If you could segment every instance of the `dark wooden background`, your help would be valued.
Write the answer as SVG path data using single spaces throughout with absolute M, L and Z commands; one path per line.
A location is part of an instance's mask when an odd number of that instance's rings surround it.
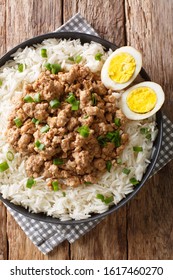
M 143 52 L 143 64 L 153 81 L 160 83 L 164 88 L 166 95 L 164 110 L 169 118 L 173 121 L 173 26 L 173 0 L 96 0 L 78 0 L 74 1 L 68 0 L 0 0 L 0 56 L 12 47 L 28 38 L 54 30 L 79 11 L 102 37 L 115 43 L 119 46 L 131 45 Z M 0 204 L 0 260 L 31 259 L 109 259 L 173 259 L 173 185 L 172 181 L 173 171 L 173 162 L 171 162 L 149 181 L 137 195 L 123 208 L 107 217 L 94 229 L 73 244 L 64 242 L 45 257 L 25 235 L 1 202 Z

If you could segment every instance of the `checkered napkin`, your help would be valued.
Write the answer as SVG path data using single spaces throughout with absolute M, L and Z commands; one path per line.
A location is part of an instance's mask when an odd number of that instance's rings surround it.
M 82 223 L 75 225 L 55 225 L 50 223 L 40 222 L 30 218 L 24 216 L 9 208 L 8 209 L 13 216 L 16 221 L 31 240 L 44 255 L 48 253 L 59 244 L 65 240 L 67 240 L 71 243 L 73 242 L 97 225 L 103 218 L 92 221 L 86 223 Z M 162 147 L 159 158 L 156 164 L 154 172 L 155 173 L 157 172 L 170 161 L 173 157 L 173 125 L 169 119 L 164 115 L 163 118 L 163 142 Z M 94 35 L 99 36 L 95 31 L 86 21 L 82 16 L 78 13 L 67 22 L 54 32 L 70 31 L 73 32 L 75 31 Z

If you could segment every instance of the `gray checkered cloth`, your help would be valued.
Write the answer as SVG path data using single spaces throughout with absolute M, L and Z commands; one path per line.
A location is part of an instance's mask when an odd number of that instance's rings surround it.
M 56 246 L 65 240 L 67 240 L 71 243 L 73 242 L 96 226 L 103 218 L 88 222 L 89 223 L 82 223 L 75 225 L 55 225 L 50 223 L 40 222 L 30 218 L 24 216 L 9 208 L 8 209 L 13 216 L 16 221 L 30 239 L 44 255 L 53 250 Z M 157 172 L 170 161 L 173 157 L 173 125 L 169 119 L 164 115 L 163 118 L 163 140 L 162 147 L 159 158 L 156 164 L 154 172 L 155 173 Z M 73 32 L 75 31 L 94 35 L 99 36 L 95 31 L 86 21 L 82 16 L 78 13 L 67 22 L 55 31 L 56 32 L 69 31 Z

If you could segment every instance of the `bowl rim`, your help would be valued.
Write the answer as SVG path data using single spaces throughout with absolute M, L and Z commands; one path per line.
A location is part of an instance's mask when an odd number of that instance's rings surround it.
M 147 180 L 150 176 L 153 170 L 159 155 L 162 143 L 163 131 L 163 119 L 161 109 L 156 114 L 156 119 L 158 130 L 158 134 L 155 141 L 154 140 L 152 155 L 150 164 L 149 164 L 143 177 L 139 184 L 135 186 L 133 191 L 124 198 L 116 205 L 111 206 L 108 210 L 102 213 L 95 214 L 91 214 L 89 218 L 77 220 L 73 219 L 67 220 L 60 220 L 59 218 L 55 218 L 47 215 L 43 213 L 33 213 L 28 210 L 22 206 L 14 204 L 9 200 L 3 198 L 0 192 L 0 199 L 6 206 L 19 213 L 27 217 L 38 221 L 43 222 L 54 224 L 68 225 L 72 225 L 83 224 L 95 221 L 101 219 L 114 212 L 123 206 L 133 198 L 137 193 L 144 185 Z M 14 53 L 19 49 L 23 49 L 28 46 L 32 46 L 40 43 L 46 39 L 72 39 L 70 40 L 76 39 L 80 39 L 81 43 L 88 43 L 92 41 L 99 43 L 107 50 L 110 48 L 114 50 L 118 48 L 116 45 L 106 40 L 94 35 L 77 32 L 52 32 L 33 37 L 24 41 L 13 48 L 0 58 L 0 68 L 4 65 L 6 61 L 12 59 L 11 56 Z M 149 81 L 151 80 L 146 71 L 142 67 L 140 74 L 142 78 Z

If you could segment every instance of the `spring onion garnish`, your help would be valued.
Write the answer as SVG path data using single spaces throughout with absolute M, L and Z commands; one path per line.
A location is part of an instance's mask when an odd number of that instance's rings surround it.
M 62 161 L 64 160 L 60 158 L 56 158 L 54 159 L 53 160 L 53 164 L 57 165 L 61 165 L 65 162 Z
M 32 118 L 32 122 L 37 125 L 37 123 L 38 125 L 40 121 L 38 119 L 34 118 Z
M 122 164 L 122 160 L 119 158 L 117 158 L 117 162 L 116 160 L 117 164 Z
M 2 172 L 6 171 L 9 167 L 8 163 L 5 161 L 1 163 L 0 164 L 0 172 Z
M 41 133 L 45 133 L 49 131 L 50 128 L 49 125 L 46 124 L 46 125 L 41 128 L 40 131 Z
M 133 151 L 138 152 L 142 152 L 143 150 L 144 149 L 140 146 L 134 146 L 133 149 Z
M 78 131 L 79 133 L 82 137 L 87 138 L 89 135 L 90 131 L 88 126 L 85 125 L 80 127 L 77 129 L 77 133 Z
M 42 100 L 41 99 L 40 93 L 36 93 L 33 98 L 34 100 L 34 102 L 38 103 Z
M 32 186 L 36 183 L 34 179 L 32 177 L 27 179 L 26 187 L 28 188 L 32 188 Z
M 110 171 L 112 166 L 112 162 L 108 160 L 106 163 L 106 168 L 109 173 Z
M 51 108 L 54 109 L 58 108 L 60 105 L 60 101 L 58 99 L 54 99 L 49 102 L 51 103 L 49 103 Z
M 45 66 L 47 70 L 48 70 L 53 74 L 57 74 L 61 69 L 61 65 L 59 64 L 53 64 L 47 63 L 43 66 Z
M 100 61 L 102 56 L 104 55 L 101 53 L 97 53 L 95 56 L 95 60 L 96 60 Z
M 140 129 L 140 133 L 146 135 L 148 133 L 149 129 L 147 127 L 143 127 L 141 128 Z
M 73 93 L 69 93 L 69 95 L 67 99 L 66 100 L 69 104 L 73 104 L 76 100 L 76 98 L 74 94 Z
M 66 196 L 66 192 L 62 192 L 63 196 L 65 197 Z
M 24 68 L 24 64 L 18 64 L 18 70 L 19 72 L 23 72 Z
M 72 111 L 75 111 L 79 109 L 80 102 L 77 100 L 76 99 L 75 95 L 73 93 L 69 93 L 69 95 L 67 99 L 66 98 L 66 102 L 67 102 L 72 105 L 71 107 Z
M 109 204 L 109 203 L 113 202 L 114 198 L 115 197 L 111 196 L 106 198 L 105 197 L 104 202 L 105 204 Z
M 9 150 L 6 154 L 6 158 L 10 161 L 13 161 L 14 157 L 14 154 L 10 151 Z
M 41 49 L 41 55 L 43 58 L 47 58 L 47 49 Z
M 96 198 L 102 200 L 100 201 L 104 202 L 104 196 L 102 194 L 98 194 L 97 193 Z
M 39 150 L 43 150 L 45 147 L 46 146 L 39 141 L 38 139 L 35 143 L 35 145 Z
M 93 93 L 91 95 L 92 106 L 96 106 L 97 104 L 97 100 L 96 95 L 97 94 Z
M 52 185 L 54 191 L 58 191 L 60 188 L 58 181 L 54 181 L 53 180 Z
M 69 60 L 73 62 L 74 62 L 74 57 L 69 57 L 68 60 Z
M 47 63 L 43 66 L 45 66 L 45 68 L 51 72 L 51 64 L 49 63 Z
M 97 194 L 96 197 L 98 199 L 99 199 L 106 204 L 108 204 L 112 202 L 113 202 L 114 198 L 113 196 L 107 197 L 103 197 L 105 196 L 101 194 Z
M 88 119 L 88 117 L 90 116 L 86 115 L 82 118 L 84 119 Z
M 93 184 L 91 182 L 87 181 L 84 182 L 85 185 L 88 185 Z
M 26 95 L 23 99 L 26 103 L 30 103 L 34 102 L 34 100 L 30 95 Z
M 144 127 L 140 129 L 140 133 L 146 136 L 144 137 L 149 140 L 151 140 L 151 136 L 150 129 L 146 127 Z
M 136 185 L 140 182 L 138 181 L 137 181 L 135 177 L 133 177 L 130 179 L 130 183 L 133 185 Z
M 23 124 L 22 120 L 21 119 L 16 117 L 14 120 L 15 123 L 18 128 L 20 128 Z
M 122 172 L 127 175 L 129 174 L 131 170 L 127 168 L 123 168 Z
M 1 87 L 3 83 L 1 79 L 0 81 L 0 85 Z
M 76 64 L 77 63 L 80 63 L 82 59 L 82 56 L 78 55 L 77 55 L 74 60 Z
M 119 130 L 116 130 L 112 132 L 108 132 L 106 135 L 106 137 L 109 141 L 114 143 L 116 147 L 119 147 L 121 144 L 121 138 Z
M 105 137 L 101 135 L 101 137 L 100 135 L 97 139 L 101 147 L 105 147 L 105 146 L 107 142 L 107 141 L 106 137 Z
M 151 133 L 149 133 L 146 135 L 146 139 L 151 140 Z
M 61 69 L 61 65 L 59 64 L 52 64 L 51 70 L 52 74 L 57 74 Z
M 75 101 L 72 105 L 71 110 L 73 111 L 77 111 L 79 108 L 80 102 L 79 101 Z
M 120 127 L 121 123 L 119 118 L 115 118 L 114 121 L 115 125 L 118 127 Z

